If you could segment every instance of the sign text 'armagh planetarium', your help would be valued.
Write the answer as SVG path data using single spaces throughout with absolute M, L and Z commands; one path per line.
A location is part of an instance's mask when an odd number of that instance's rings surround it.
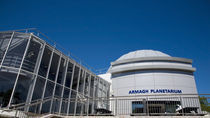
M 182 90 L 166 89 L 154 89 L 146 90 L 148 89 L 145 89 L 141 90 L 131 90 L 130 89 L 129 94 L 138 94 L 151 93 L 182 93 Z

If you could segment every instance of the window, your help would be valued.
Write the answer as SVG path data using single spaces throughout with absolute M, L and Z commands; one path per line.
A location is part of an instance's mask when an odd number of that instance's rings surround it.
M 142 102 L 143 101 L 133 101 L 132 104 L 132 113 L 144 113 L 144 106 Z
M 12 34 L 13 33 L 0 33 L 0 63 L 1 63 L 6 50 L 8 46 L 8 44 L 11 38 Z
M 41 44 L 37 42 L 35 38 L 33 37 L 31 41 L 30 42 L 29 47 L 26 54 L 23 64 L 22 69 L 24 69 L 31 72 L 34 72 L 34 69 L 36 65 L 37 59 L 39 56 L 40 52 Z
M 44 77 L 46 77 L 47 71 L 49 67 L 50 58 L 52 53 L 52 52 L 48 46 L 46 44 L 44 51 L 41 62 L 39 70 L 39 73 L 38 74 Z
M 15 33 L 11 43 L 10 45 L 4 61 L 3 64 L 4 66 L 8 66 L 12 67 L 19 68 L 24 54 L 26 47 L 29 37 L 29 35 L 23 34 Z
M 55 81 L 56 77 L 55 79 L 58 67 L 58 63 L 59 63 L 60 56 L 54 52 L 52 60 L 50 69 L 49 73 L 48 78 L 49 79 L 53 81 Z
M 64 85 L 63 84 L 64 81 L 65 77 L 64 79 L 65 75 L 66 62 L 64 58 L 61 58 L 61 60 L 59 70 L 57 81 L 57 83 Z
M 65 86 L 70 88 L 71 82 L 72 77 L 73 65 L 70 61 L 68 64 L 67 74 L 66 72 L 66 77 Z
M 0 70 L 0 104 L 2 107 L 6 107 L 8 105 L 11 95 L 13 89 L 17 74 L 17 70 L 9 69 L 2 67 Z M 7 73 L 5 72 L 10 71 L 14 73 Z
M 78 66 L 75 66 L 74 77 L 73 78 L 72 89 L 75 90 L 77 89 L 78 79 L 79 74 L 79 70 L 80 70 Z

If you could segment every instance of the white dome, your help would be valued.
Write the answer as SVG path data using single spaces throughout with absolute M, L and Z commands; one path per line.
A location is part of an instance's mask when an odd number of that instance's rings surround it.
M 139 50 L 131 52 L 130 52 L 126 54 L 121 56 L 121 57 L 117 59 L 117 61 L 122 60 L 130 59 L 137 58 L 152 57 L 170 57 L 170 55 L 163 53 L 159 51 L 149 50 Z

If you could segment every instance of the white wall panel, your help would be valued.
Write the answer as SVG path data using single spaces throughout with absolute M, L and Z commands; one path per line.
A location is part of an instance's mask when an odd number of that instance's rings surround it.
M 135 84 L 133 85 L 140 86 L 154 86 L 154 79 L 153 74 L 135 74 Z

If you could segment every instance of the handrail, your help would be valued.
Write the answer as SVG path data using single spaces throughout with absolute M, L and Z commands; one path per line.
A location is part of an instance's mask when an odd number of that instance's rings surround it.
M 46 97 L 42 100 L 43 99 L 39 99 L 29 102 L 31 103 L 25 103 L 27 102 L 16 104 L 14 106 L 14 104 L 8 108 L 15 109 L 19 109 L 23 108 L 28 107 L 42 103 L 44 103 L 53 99 L 53 98 L 51 95 L 50 97 Z
M 205 113 L 201 111 L 202 112 L 197 112 L 193 114 L 183 110 L 188 107 L 190 107 L 188 108 L 194 107 L 198 109 L 199 106 L 195 106 L 196 105 L 200 105 L 197 102 L 193 101 L 191 101 L 192 105 L 194 105 L 194 106 L 189 106 L 185 104 L 187 103 L 182 103 L 182 100 L 188 100 L 186 101 L 195 100 L 199 100 L 198 97 L 204 95 L 210 96 L 210 94 L 168 94 L 164 95 L 160 94 L 158 95 L 147 96 L 141 95 L 140 94 L 141 97 L 135 97 L 125 98 L 121 96 L 117 96 L 104 99 L 99 99 L 104 97 L 96 98 L 76 98 L 70 99 L 57 96 L 53 96 L 45 97 L 43 100 L 41 99 L 34 100 L 29 103 L 22 103 L 11 106 L 10 109 L 15 110 L 18 112 L 25 114 L 29 113 L 25 111 L 21 111 L 25 108 L 34 106 L 38 107 L 36 106 L 41 103 L 45 103 L 49 101 L 57 101 L 62 102 L 60 101 L 71 102 L 76 102 L 76 100 L 80 102 L 81 103 L 83 99 L 85 100 L 84 102 L 85 104 L 87 100 L 94 101 L 97 105 L 98 106 L 94 109 L 97 110 L 93 113 L 89 113 L 88 115 L 120 115 L 124 113 L 127 115 L 147 115 L 145 113 L 147 113 L 149 115 L 155 115 L 159 114 L 166 115 L 172 115 L 170 112 L 164 113 L 165 112 L 155 113 L 151 112 L 151 113 L 147 110 L 144 113 L 136 113 L 128 114 L 129 108 L 126 108 L 127 111 L 124 112 L 117 109 L 119 108 L 115 106 L 117 105 L 115 104 L 127 104 L 131 101 L 147 100 L 143 103 L 141 104 L 153 104 L 154 101 L 151 102 L 150 100 L 152 99 L 149 98 L 155 98 L 152 100 L 156 100 L 156 104 L 157 103 L 161 102 L 157 100 L 159 100 L 162 98 L 168 101 L 169 103 L 171 100 L 171 104 L 175 105 L 174 108 L 177 105 L 180 105 L 180 107 L 176 108 L 176 111 L 174 111 L 173 115 L 195 115 L 195 114 L 200 115 L 205 115 Z M 105 110 L 110 111 L 110 113 L 104 114 L 96 114 L 101 111 L 99 110 Z M 53 111 L 52 114 L 60 114 L 57 112 Z M 174 98 L 179 101 L 174 101 L 173 102 Z M 36 113 L 36 115 L 40 115 L 42 114 Z M 80 114 L 72 114 L 75 115 L 82 115 Z M 148 107 L 145 109 L 152 109 Z M 163 96 L 166 96 L 166 98 L 161 97 Z M 47 114 L 51 113 L 52 112 L 47 112 Z M 120 113 L 117 113 L 117 111 L 120 111 Z M 149 106 L 152 107 L 156 107 L 154 106 Z M 142 96 L 144 97 L 142 98 L 141 98 Z M 190 109 L 193 110 L 193 109 L 194 108 Z M 176 96 L 171 96 L 174 95 Z M 85 115 L 87 114 L 82 114 Z
M 50 44 L 51 44 L 61 51 L 63 52 L 60 52 L 66 55 L 70 58 L 74 60 L 77 63 L 83 66 L 85 66 L 83 67 L 91 71 L 96 74 L 101 74 L 101 72 L 102 70 L 99 71 L 98 69 L 94 69 L 94 68 L 90 66 L 79 58 L 69 51 L 64 48 L 59 44 L 52 40 L 47 36 L 43 33 L 37 29 L 35 28 L 29 28 L 25 29 L 14 30 L 4 31 L 0 31 L 3 32 L 17 32 L 30 33 L 34 33 L 32 34 L 38 37 L 43 38 L 41 39 L 45 41 Z
M 47 102 L 47 101 L 55 99 L 56 100 L 62 100 L 60 99 L 67 101 L 75 101 L 76 99 L 83 100 L 83 99 L 85 100 L 89 99 L 94 100 L 99 100 L 99 101 L 104 99 L 108 100 L 117 99 L 123 98 L 124 99 L 128 98 L 133 99 L 138 99 L 138 97 L 163 97 L 161 96 L 168 97 L 186 97 L 187 99 L 188 95 L 190 96 L 188 97 L 197 96 L 206 95 L 210 96 L 210 94 L 166 94 L 163 95 L 161 94 L 156 95 L 146 95 L 130 96 L 122 96 L 108 97 L 110 98 L 104 97 L 99 97 L 95 99 L 93 98 L 70 98 L 70 99 L 57 96 L 51 97 L 53 96 L 45 97 L 42 102 L 42 99 L 37 99 L 30 102 L 32 103 L 25 103 L 27 102 L 16 104 L 10 107 L 17 108 L 19 109 L 18 105 L 19 106 L 24 105 L 24 107 L 29 106 L 31 106 L 39 104 L 43 102 Z M 206 97 L 209 98 L 210 98 L 210 97 Z

